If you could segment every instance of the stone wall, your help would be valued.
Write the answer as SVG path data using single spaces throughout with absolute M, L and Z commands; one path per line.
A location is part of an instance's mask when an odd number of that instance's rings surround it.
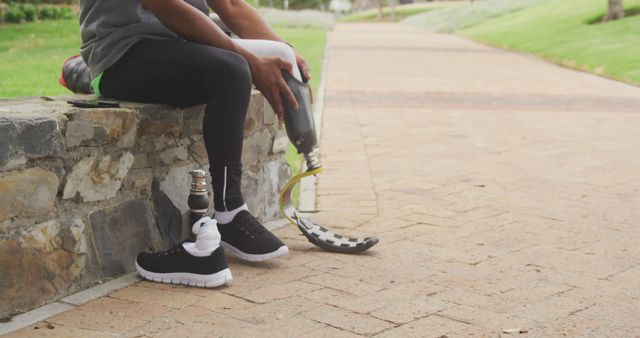
M 159 105 L 123 103 L 121 109 L 76 109 L 66 103 L 67 97 L 49 98 L 23 98 L 16 100 L 0 100 L 0 300 L 0 318 L 23 311 L 90 286 L 103 279 L 113 277 L 134 270 L 134 258 L 139 251 L 163 249 L 184 238 L 189 232 L 187 199 L 190 182 L 189 170 L 196 168 L 208 169 L 207 157 L 202 138 L 203 107 L 180 109 Z M 269 106 L 259 93 L 253 92 L 245 129 L 243 188 L 250 208 L 263 221 L 279 217 L 276 195 L 288 178 L 290 172 L 283 155 L 288 145 L 286 135 Z

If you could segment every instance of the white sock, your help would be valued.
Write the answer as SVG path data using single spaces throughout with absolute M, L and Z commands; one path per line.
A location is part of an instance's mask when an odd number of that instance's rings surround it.
M 192 255 L 198 257 L 204 257 L 208 256 L 219 247 L 221 236 L 218 230 L 216 220 L 212 219 L 209 217 L 204 217 L 195 223 L 192 227 L 192 232 L 196 235 L 196 239 L 194 243 L 186 242 L 183 245 L 186 251 Z
M 214 213 L 214 219 L 221 225 L 230 223 L 233 219 L 240 211 L 244 210 L 248 211 L 249 210 L 246 204 L 243 204 L 243 205 L 237 208 L 230 211 L 217 211 L 217 209 Z

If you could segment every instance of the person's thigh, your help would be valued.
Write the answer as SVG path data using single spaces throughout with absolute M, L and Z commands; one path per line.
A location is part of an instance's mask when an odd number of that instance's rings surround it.
M 104 72 L 100 84 L 100 90 L 103 95 L 110 98 L 142 102 L 164 103 L 182 107 L 208 103 L 214 92 L 244 69 L 248 69 L 245 60 L 238 54 L 225 50 L 200 44 L 174 40 L 142 40 L 134 45 L 117 63 Z

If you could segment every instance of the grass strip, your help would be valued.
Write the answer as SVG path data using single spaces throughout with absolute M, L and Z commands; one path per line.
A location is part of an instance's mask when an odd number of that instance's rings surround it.
M 607 9 L 607 1 L 593 0 L 550 0 L 541 4 L 487 21 L 458 32 L 463 35 L 486 43 L 508 49 L 529 52 L 556 63 L 632 83 L 640 85 L 640 16 L 632 16 L 619 20 L 604 23 L 590 24 L 603 16 Z M 640 0 L 625 0 L 625 7 L 631 14 L 640 4 Z

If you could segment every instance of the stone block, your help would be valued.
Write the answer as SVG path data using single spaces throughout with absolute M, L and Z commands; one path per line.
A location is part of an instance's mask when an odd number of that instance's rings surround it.
M 290 169 L 285 159 L 279 159 L 267 163 L 263 165 L 256 175 L 248 171 L 243 171 L 242 191 L 245 192 L 244 196 L 247 204 L 254 215 L 262 220 L 272 220 L 281 216 L 280 215 L 278 200 L 280 189 L 290 177 Z
M 183 124 L 182 137 L 190 137 L 202 134 L 202 128 L 204 113 L 205 105 L 201 105 L 183 109 Z
M 158 250 L 162 248 L 163 244 L 154 226 L 151 210 L 143 200 L 132 200 L 117 205 L 92 212 L 89 217 L 93 244 L 96 250 L 96 256 L 99 263 L 100 269 L 105 276 L 117 276 L 127 272 L 134 271 L 135 267 L 134 263 L 137 253 L 148 250 Z
M 86 230 L 85 232 L 86 227 L 84 222 L 79 218 L 74 218 L 70 223 L 67 231 L 63 233 L 62 238 L 62 247 L 67 251 L 72 253 L 81 254 L 87 254 Z
M 252 134 L 257 130 L 262 128 L 263 124 L 263 108 L 264 100 L 262 95 L 257 92 L 253 92 L 250 100 L 247 113 L 245 122 L 244 131 L 245 137 Z
M 135 169 L 146 168 L 151 167 L 151 166 L 148 155 L 145 153 L 141 153 L 139 154 L 135 154 L 134 157 L 134 161 L 132 165 L 131 169 Z
M 153 197 L 156 214 L 156 218 L 157 224 L 163 235 L 174 243 L 181 241 L 188 233 L 188 221 L 189 209 L 187 201 L 190 189 L 191 180 L 190 171 L 199 167 L 194 164 L 176 168 L 169 172 L 167 176 L 161 180 L 155 180 L 153 184 Z
M 243 165 L 253 167 L 257 166 L 261 162 L 268 156 L 272 148 L 272 134 L 268 130 L 263 128 L 244 140 L 242 157 Z
M 22 121 L 18 126 L 18 133 L 16 139 L 20 148 L 25 155 L 31 158 L 38 158 L 52 155 L 59 156 L 64 150 L 61 133 L 59 128 L 58 121 L 52 118 L 38 118 L 32 120 L 30 119 Z
M 180 139 L 179 144 L 185 146 L 190 146 L 193 142 L 191 138 L 189 137 L 184 137 Z
M 178 146 L 178 142 L 176 138 L 174 136 L 170 135 L 162 135 L 158 137 L 154 137 L 151 141 L 152 141 L 151 149 L 152 149 L 157 152 L 164 150 L 169 148 Z
M 180 146 L 178 147 L 170 148 L 163 151 L 158 154 L 158 156 L 161 162 L 166 165 L 170 164 L 177 160 L 182 161 L 187 159 L 189 154 L 186 146 Z
M 278 154 L 286 152 L 289 146 L 290 142 L 287 135 L 286 131 L 284 128 L 280 128 L 282 129 L 279 129 L 274 137 L 273 144 L 271 151 L 272 154 Z
M 15 127 L 11 121 L 7 119 L 0 118 L 0 166 L 6 163 L 12 159 L 13 145 L 13 139 L 16 132 Z
M 62 238 L 66 236 L 73 237 L 70 229 L 62 227 L 58 221 L 49 221 L 31 227 L 10 235 L 0 237 L 0 300 L 0 318 L 15 311 L 25 310 L 40 304 L 45 300 L 63 294 L 68 293 L 73 283 L 83 270 L 85 265 L 85 257 L 82 253 L 67 250 L 64 246 Z M 82 251 L 82 244 L 78 245 L 78 251 Z M 83 235 L 76 231 L 80 237 Z
M 263 98 L 263 103 L 264 101 L 263 108 L 263 120 L 265 125 L 272 125 L 278 123 L 278 119 L 273 109 L 266 99 Z
M 10 171 L 23 168 L 29 160 L 24 156 L 22 154 L 20 157 L 14 158 L 11 159 L 2 166 L 0 166 L 0 172 L 6 171 Z
M 131 109 L 85 109 L 81 110 L 75 110 L 67 115 L 70 120 L 67 125 L 66 132 L 67 147 L 80 146 L 96 146 L 115 143 L 122 148 L 130 148 L 134 146 L 137 132 L 137 124 L 135 111 Z
M 96 155 L 85 158 L 76 163 L 67 177 L 63 193 L 63 199 L 77 198 L 82 202 L 91 202 L 100 201 L 115 197 L 122 185 L 122 181 L 127 174 L 134 160 L 134 156 L 130 152 L 126 152 L 117 158 L 113 158 L 109 155 L 102 157 Z
M 204 142 L 201 140 L 193 143 L 189 149 L 192 156 L 198 163 L 203 164 L 208 164 L 208 154 L 205 147 Z
M 186 224 L 188 223 L 188 216 L 180 209 L 175 205 L 169 196 L 163 192 L 159 190 L 159 186 L 158 181 L 154 181 L 153 186 L 153 199 L 156 212 L 156 223 L 163 237 L 174 244 L 179 242 L 186 238 L 185 231 Z
M 151 188 L 152 183 L 153 179 L 153 174 L 150 170 L 140 169 L 131 169 L 127 175 L 127 176 L 123 182 L 123 187 L 126 189 L 138 190 L 143 189 L 147 189 Z
M 59 185 L 59 179 L 54 173 L 38 168 L 32 168 L 18 172 L 12 172 L 0 178 L 0 221 L 9 219 L 13 217 L 25 217 L 47 215 L 53 208 Z
M 69 121 L 67 125 L 66 131 L 66 135 L 67 147 L 79 146 L 85 143 L 85 145 L 93 143 L 92 141 L 98 141 L 94 138 L 95 132 L 94 127 L 91 123 L 84 121 Z
M 0 167 L 11 160 L 24 156 L 31 159 L 40 158 L 50 156 L 61 156 L 65 149 L 63 139 L 57 118 L 53 116 L 46 116 L 34 115 L 34 117 L 14 117 L 0 116 Z
M 140 121 L 138 130 L 138 134 L 142 137 L 147 136 L 157 136 L 169 134 L 175 136 L 179 136 L 183 128 L 183 112 L 180 108 L 175 108 L 164 105 L 146 105 L 141 107 L 139 112 L 140 116 Z

